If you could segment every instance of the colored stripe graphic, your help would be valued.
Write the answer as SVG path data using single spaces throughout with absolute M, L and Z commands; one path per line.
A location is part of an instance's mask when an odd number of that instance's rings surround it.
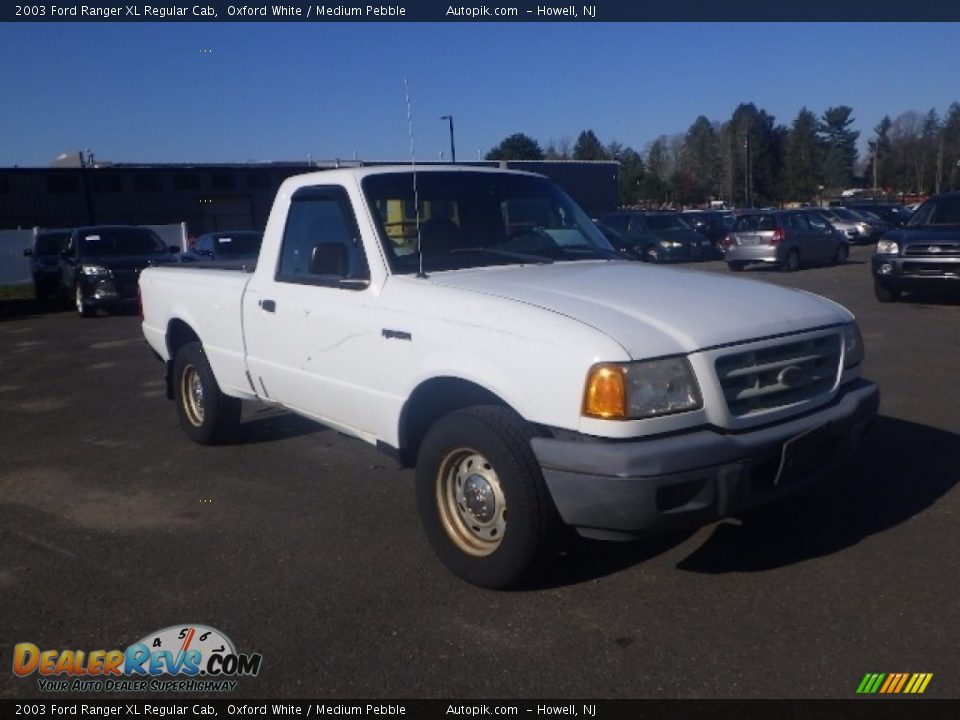
M 933 677 L 933 673 L 866 673 L 857 688 L 856 694 L 923 694 Z

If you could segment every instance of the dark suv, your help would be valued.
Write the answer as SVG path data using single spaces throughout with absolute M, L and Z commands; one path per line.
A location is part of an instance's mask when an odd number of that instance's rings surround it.
M 71 229 L 47 229 L 35 231 L 32 247 L 24 250 L 24 255 L 30 259 L 31 269 L 34 285 L 35 298 L 42 300 L 50 296 L 57 297 L 60 272 L 60 259 L 61 253 L 70 237 Z
M 904 290 L 945 289 L 960 290 L 960 192 L 951 192 L 932 197 L 918 208 L 905 227 L 892 230 L 884 234 L 879 241 L 871 262 L 876 297 L 881 302 L 893 302 L 899 299 Z
M 156 233 L 150 229 L 136 226 L 94 226 L 74 229 L 60 260 L 60 291 L 63 298 L 73 298 L 78 313 L 83 317 L 90 317 L 100 308 L 112 308 L 135 302 L 138 296 L 138 280 L 141 270 L 150 265 L 166 264 L 177 261 L 171 253 L 180 252 L 177 246 L 167 247 Z

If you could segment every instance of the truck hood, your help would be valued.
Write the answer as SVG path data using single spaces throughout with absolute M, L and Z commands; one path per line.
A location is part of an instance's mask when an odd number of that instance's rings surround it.
M 600 261 L 486 268 L 435 273 L 430 277 L 434 283 L 532 305 L 566 316 L 593 327 L 615 340 L 635 359 L 693 352 L 712 347 L 852 321 L 852 315 L 840 306 L 819 296 L 762 282 L 727 277 L 712 272 L 652 266 L 638 263 Z M 509 317 L 497 318 L 493 322 L 509 323 Z

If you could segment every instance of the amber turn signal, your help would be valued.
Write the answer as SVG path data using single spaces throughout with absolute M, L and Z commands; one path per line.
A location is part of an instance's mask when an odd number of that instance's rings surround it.
M 626 379 L 623 366 L 612 364 L 600 364 L 592 367 L 587 378 L 582 412 L 586 416 L 607 419 L 627 419 L 627 396 Z

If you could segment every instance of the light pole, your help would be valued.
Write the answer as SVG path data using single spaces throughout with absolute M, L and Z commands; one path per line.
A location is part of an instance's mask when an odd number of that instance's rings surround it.
M 453 115 L 444 115 L 439 119 L 448 121 L 449 129 L 451 157 L 451 163 L 456 163 L 455 149 Z

